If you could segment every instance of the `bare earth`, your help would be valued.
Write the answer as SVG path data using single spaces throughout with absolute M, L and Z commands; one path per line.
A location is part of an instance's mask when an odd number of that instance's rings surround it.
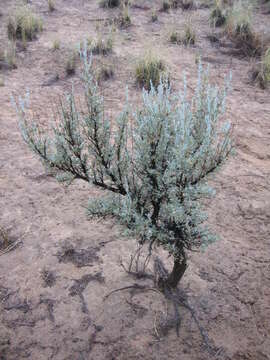
M 165 359 L 197 360 L 204 359 L 260 360 L 270 359 L 270 104 L 270 92 L 261 90 L 248 83 L 249 60 L 234 55 L 230 46 L 212 46 L 207 36 L 212 32 L 208 24 L 209 9 L 200 9 L 184 12 L 180 9 L 165 13 L 158 13 L 158 23 L 151 23 L 151 7 L 159 8 L 161 2 L 136 0 L 135 4 L 144 6 L 131 8 L 132 27 L 116 32 L 113 53 L 107 57 L 95 56 L 95 65 L 105 62 L 114 64 L 115 78 L 102 84 L 108 114 L 112 119 L 124 107 L 126 83 L 129 87 L 131 101 L 136 104 L 140 101 L 140 92 L 134 85 L 134 65 L 146 49 L 151 49 L 168 63 L 174 88 L 179 88 L 184 70 L 192 90 L 196 80 L 195 58 L 201 53 L 204 65 L 210 63 L 213 80 L 219 83 L 228 71 L 232 71 L 232 92 L 229 97 L 228 116 L 235 125 L 236 153 L 212 181 L 218 195 L 210 206 L 210 223 L 221 239 L 204 252 L 190 254 L 190 265 L 181 285 L 216 350 L 209 353 L 204 345 L 199 331 L 187 310 L 181 309 L 183 318 L 178 338 L 174 328 L 162 333 L 158 327 L 158 321 L 166 312 L 166 304 L 162 295 L 154 292 L 133 292 L 128 290 L 114 294 L 104 302 L 104 296 L 114 289 L 136 283 L 152 285 L 150 281 L 135 279 L 125 273 L 120 265 L 119 258 L 127 259 L 134 249 L 136 242 L 121 236 L 121 229 L 110 220 L 97 222 L 87 220 L 85 209 L 89 197 L 97 195 L 97 191 L 79 181 L 66 188 L 47 175 L 39 161 L 29 150 L 20 136 L 16 115 L 10 101 L 11 93 L 24 95 L 28 88 L 31 92 L 32 104 L 44 123 L 50 123 L 46 113 L 51 115 L 51 105 L 58 96 L 68 90 L 73 81 L 80 93 L 78 70 L 74 77 L 66 77 L 65 70 L 66 52 L 88 36 L 95 36 L 97 23 L 106 34 L 110 27 L 97 19 L 108 19 L 119 11 L 99 9 L 97 0 L 56 0 L 57 11 L 48 14 L 46 0 L 32 1 L 32 7 L 44 18 L 44 31 L 18 55 L 18 69 L 2 72 L 6 84 L 0 90 L 0 226 L 7 230 L 9 237 L 21 243 L 13 250 L 0 256 L 0 360 L 34 359 L 74 360 Z M 187 16 L 191 16 L 198 35 L 197 46 L 189 48 L 169 44 L 167 37 L 173 24 L 181 29 Z M 15 0 L 1 0 L 0 34 L 1 44 L 6 45 L 6 25 L 7 15 L 15 5 Z M 258 29 L 269 32 L 270 15 L 263 15 L 258 7 L 255 19 Z M 61 50 L 52 51 L 52 44 L 55 39 L 60 39 Z M 160 253 L 169 268 L 171 262 L 164 254 Z M 54 82 L 57 73 L 60 78 Z

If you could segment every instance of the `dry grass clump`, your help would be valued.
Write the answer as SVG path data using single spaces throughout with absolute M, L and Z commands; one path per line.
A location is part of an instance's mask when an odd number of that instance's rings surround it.
M 21 40 L 25 43 L 32 40 L 36 38 L 38 32 L 42 31 L 43 27 L 42 21 L 37 15 L 33 13 L 29 6 L 24 5 L 16 8 L 13 14 L 9 16 L 7 27 L 7 31 L 9 39 L 14 40 L 16 39 Z
M 100 34 L 99 33 L 96 39 L 94 39 L 90 37 L 80 43 L 80 49 L 82 49 L 86 48 L 88 53 L 92 53 L 94 55 L 107 55 L 111 53 L 113 49 L 113 38 L 111 32 L 110 35 L 106 38 L 105 38 Z
M 99 7 L 107 8 L 105 7 L 109 8 L 112 8 L 120 6 L 121 2 L 121 0 L 100 0 L 99 5 L 101 6 Z
M 170 7 L 175 9 L 178 8 L 181 2 L 180 0 L 171 0 L 170 6 L 172 6 Z
M 181 33 L 176 31 L 172 31 L 169 38 L 170 42 L 174 44 L 190 46 L 193 45 L 195 45 L 196 39 L 196 33 L 193 27 L 192 26 L 191 22 L 187 22 L 184 27 L 184 31 Z
M 166 72 L 166 67 L 164 62 L 150 54 L 146 56 L 137 64 L 135 72 L 136 80 L 137 84 L 141 87 L 144 87 L 148 92 L 151 88 L 151 83 L 154 88 L 157 88 L 160 83 L 160 79 L 163 77 L 168 78 L 168 74 Z
M 195 8 L 195 4 L 193 0 L 181 0 L 180 7 L 181 5 L 182 10 L 190 10 L 194 8 Z
M 170 1 L 168 0 L 163 0 L 161 10 L 165 12 L 169 11 L 169 10 L 171 6 Z
M 54 0 L 48 0 L 48 7 L 50 12 L 52 12 L 56 9 Z
M 53 41 L 53 46 L 52 44 L 53 51 L 59 50 L 61 45 L 60 42 L 61 41 L 57 39 Z
M 266 0 L 265 3 L 265 9 L 266 7 L 265 12 L 269 14 L 270 14 L 270 0 Z
M 118 25 L 122 28 L 126 28 L 130 26 L 131 24 L 131 19 L 129 11 L 129 6 L 127 5 L 123 5 L 123 8 L 117 20 Z
M 196 4 L 195 4 L 194 0 L 163 0 L 162 5 L 160 11 L 168 12 L 171 8 L 172 9 L 182 8 L 182 10 L 190 10 L 196 8 Z
M 169 39 L 171 43 L 176 44 L 180 44 L 181 42 L 181 37 L 180 33 L 174 30 L 170 33 Z
M 262 43 L 260 36 L 256 34 L 252 26 L 251 11 L 250 6 L 244 6 L 240 0 L 239 2 L 236 2 L 228 12 L 228 17 L 227 15 L 225 30 L 229 38 L 242 53 L 247 56 L 252 56 L 261 55 L 263 50 Z
M 9 247 L 11 243 L 11 241 L 6 231 L 7 230 L 4 230 L 1 226 L 0 228 L 0 251 L 2 251 Z
M 251 74 L 252 80 L 253 82 L 258 84 L 262 89 L 266 89 L 270 84 L 270 48 L 269 48 L 262 57 L 262 59 L 259 65 L 253 68 Z
M 151 21 L 153 22 L 157 22 L 158 20 L 158 16 L 156 11 L 154 9 L 151 14 Z
M 211 26 L 218 27 L 219 27 L 225 24 L 227 15 L 227 13 L 223 6 L 221 1 L 220 0 L 216 0 L 218 1 L 215 1 L 215 4 L 210 14 L 210 22 Z
M 107 38 L 103 38 L 100 34 L 98 35 L 97 39 L 88 39 L 87 42 L 87 47 L 89 51 L 96 55 L 107 55 L 112 52 L 113 48 L 113 40 L 111 32 Z
M 56 277 L 54 272 L 45 268 L 44 267 L 41 271 L 41 277 L 43 281 L 43 286 L 46 287 L 50 287 L 54 286 L 56 281 Z
M 6 49 L 3 51 L 0 50 L 0 68 L 7 69 L 7 70 L 16 68 L 17 67 L 16 62 L 16 43 L 12 41 L 10 41 L 7 45 Z
M 70 76 L 71 75 L 75 74 L 76 70 L 77 60 L 77 53 L 74 51 L 70 51 L 68 55 L 65 67 L 66 73 L 66 74 Z
M 184 33 L 182 39 L 183 44 L 188 46 L 191 45 L 195 45 L 196 39 L 196 34 L 194 28 L 192 26 L 191 22 L 187 23 L 186 22 L 184 29 Z
M 97 80 L 100 84 L 101 81 L 106 81 L 114 77 L 114 70 L 112 65 L 102 65 L 100 69 L 98 71 L 97 76 Z

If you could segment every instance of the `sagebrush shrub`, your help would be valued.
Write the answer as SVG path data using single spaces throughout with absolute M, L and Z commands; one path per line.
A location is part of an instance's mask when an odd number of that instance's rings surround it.
M 31 8 L 27 5 L 23 5 L 15 9 L 14 13 L 10 15 L 8 19 L 7 30 L 9 39 L 14 40 L 18 39 L 24 41 L 22 42 L 30 41 L 36 38 L 38 32 L 42 31 L 43 27 L 42 21 L 37 15 L 32 12 Z
M 104 102 L 97 85 L 93 79 L 86 50 L 83 57 L 84 61 L 83 83 L 85 94 L 85 105 L 81 111 L 75 98 L 74 90 L 60 103 L 57 124 L 51 132 L 44 132 L 36 122 L 29 120 L 26 100 L 19 99 L 17 107 L 22 135 L 28 145 L 54 173 L 60 181 L 70 182 L 75 179 L 80 179 L 106 191 L 102 197 L 89 199 L 88 214 L 93 217 L 111 216 L 117 219 L 128 229 L 128 234 L 136 236 L 141 244 L 148 243 L 150 252 L 154 245 L 163 247 L 175 259 L 172 273 L 159 285 L 175 288 L 185 272 L 187 265 L 187 251 L 194 248 L 203 247 L 215 240 L 204 224 L 206 219 L 201 200 L 209 197 L 214 193 L 206 182 L 227 158 L 230 153 L 232 146 L 230 125 L 221 121 L 225 114 L 227 86 L 221 89 L 210 84 L 208 72 L 199 65 L 196 92 L 191 98 L 187 92 L 188 87 L 185 80 L 182 92 L 172 92 L 167 82 L 161 83 L 156 90 L 153 86 L 149 92 L 142 90 L 142 106 L 134 111 L 128 103 L 114 123 L 114 127 L 104 113 Z

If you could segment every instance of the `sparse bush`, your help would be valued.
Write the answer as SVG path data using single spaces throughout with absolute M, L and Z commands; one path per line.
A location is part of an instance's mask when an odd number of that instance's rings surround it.
M 162 290 L 176 288 L 187 268 L 187 251 L 195 248 L 204 247 L 216 239 L 204 225 L 206 216 L 202 208 L 202 200 L 214 194 L 206 182 L 227 158 L 232 148 L 230 124 L 221 125 L 220 120 L 224 117 L 227 88 L 221 89 L 211 85 L 209 81 L 209 74 L 199 65 L 197 86 L 195 94 L 191 99 L 187 91 L 189 87 L 185 84 L 183 93 L 173 93 L 166 83 L 161 83 L 157 90 L 153 89 L 149 92 L 143 91 L 143 102 L 141 108 L 135 111 L 128 105 L 117 119 L 113 130 L 110 118 L 104 117 L 104 104 L 98 88 L 93 79 L 85 51 L 83 77 L 86 106 L 80 111 L 73 92 L 59 105 L 59 119 L 51 132 L 46 133 L 35 123 L 29 120 L 26 104 L 21 98 L 17 107 L 22 135 L 28 145 L 56 175 L 59 180 L 70 182 L 74 179 L 81 179 L 108 192 L 101 197 L 90 200 L 88 208 L 89 217 L 113 216 L 127 227 L 129 235 L 137 237 L 140 244 L 148 243 L 150 253 L 154 246 L 161 246 L 175 259 L 172 271 L 168 276 L 157 279 L 157 283 Z
M 102 7 L 107 8 L 105 7 L 111 8 L 120 6 L 121 2 L 121 0 L 100 0 L 100 7 Z
M 263 47 L 261 39 L 257 33 L 253 30 L 251 18 L 251 8 L 246 5 L 243 5 L 241 1 L 236 2 L 228 13 L 226 24 L 226 32 L 231 41 L 235 44 L 236 47 L 242 51 L 244 55 L 248 56 L 252 56 L 261 55 Z
M 7 29 L 9 39 L 14 40 L 18 39 L 23 41 L 25 43 L 32 40 L 36 38 L 38 32 L 42 31 L 43 27 L 41 19 L 31 11 L 30 7 L 26 5 L 16 8 L 14 14 L 10 15 L 8 20 Z
M 265 53 L 263 56 L 261 61 L 259 65 L 253 68 L 251 72 L 252 81 L 258 84 L 262 89 L 266 89 L 270 84 L 270 47 Z
M 56 9 L 54 0 L 48 0 L 48 7 L 50 12 L 52 12 Z
M 151 83 L 154 88 L 157 88 L 159 84 L 162 77 L 168 77 L 165 72 L 166 68 L 165 63 L 161 60 L 156 58 L 150 54 L 146 56 L 137 64 L 136 69 L 136 81 L 139 85 L 140 87 L 144 87 L 148 92 L 151 88 Z
M 5 85 L 5 83 L 4 78 L 0 77 L 0 87 L 4 87 Z
M 67 75 L 71 75 L 75 74 L 76 70 L 76 65 L 77 55 L 75 51 L 70 51 L 70 52 L 67 59 L 65 68 Z

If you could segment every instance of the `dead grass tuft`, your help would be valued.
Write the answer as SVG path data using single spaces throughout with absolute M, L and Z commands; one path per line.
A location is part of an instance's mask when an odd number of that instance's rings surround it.
M 36 37 L 38 32 L 42 31 L 43 27 L 42 21 L 37 15 L 33 13 L 30 7 L 26 5 L 15 8 L 14 13 L 10 15 L 8 20 L 7 27 L 7 31 L 9 39 L 14 40 L 21 40 L 25 43 L 28 41 L 33 41 Z
M 185 23 L 184 29 L 182 33 L 177 31 L 172 31 L 169 37 L 170 42 L 174 44 L 180 45 L 184 45 L 188 46 L 195 45 L 196 39 L 196 33 L 192 25 L 191 21 L 189 21 Z
M 50 12 L 56 11 L 54 10 L 56 9 L 54 0 L 48 0 L 48 7 Z
M 221 1 L 220 0 L 216 0 L 218 1 L 215 1 L 215 4 L 210 14 L 210 25 L 215 27 L 219 27 L 224 25 L 226 21 L 227 13 L 223 6 Z
M 77 53 L 74 51 L 70 51 L 70 54 L 69 52 L 65 67 L 66 73 L 69 76 L 74 75 L 76 71 L 77 59 Z
M 106 81 L 114 77 L 114 70 L 112 65 L 102 65 L 100 69 L 98 71 L 97 76 L 97 80 L 100 84 L 101 81 Z
M 112 8 L 120 6 L 121 2 L 121 0 L 100 0 L 99 5 L 101 6 L 99 7 L 108 8 Z
M 262 58 L 262 59 L 259 64 L 253 67 L 251 71 L 251 80 L 255 83 L 259 85 L 262 89 L 265 89 L 269 87 L 270 83 L 270 47 L 265 53 Z
M 234 3 L 234 4 L 228 13 L 225 30 L 226 34 L 239 50 L 246 56 L 257 56 L 262 54 L 263 50 L 263 46 L 261 37 L 255 32 L 252 26 L 252 21 L 251 17 L 252 15 L 252 11 L 251 7 L 245 6 L 240 2 Z

